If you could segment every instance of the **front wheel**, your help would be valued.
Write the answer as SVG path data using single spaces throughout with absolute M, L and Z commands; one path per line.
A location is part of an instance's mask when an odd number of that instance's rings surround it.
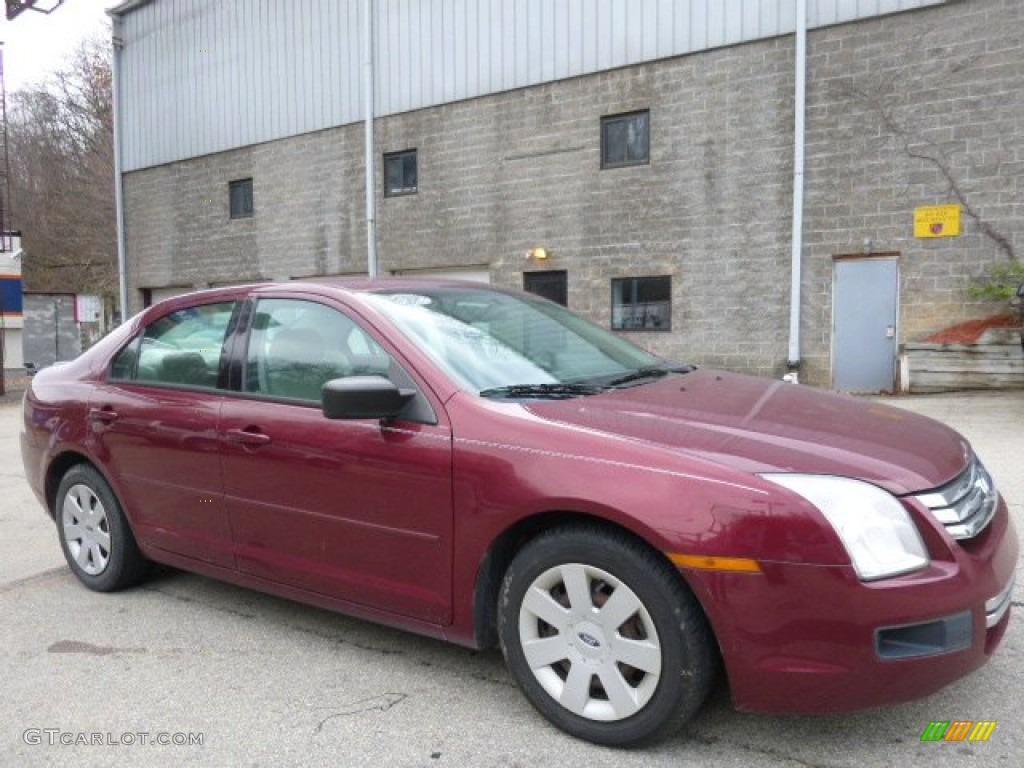
M 616 534 L 593 528 L 564 528 L 547 533 L 529 543 L 514 559 L 504 579 L 499 606 L 499 636 L 508 667 L 531 703 L 556 726 L 579 738 L 610 746 L 633 746 L 652 742 L 672 734 L 695 713 L 708 694 L 716 664 L 713 640 L 699 605 L 667 563 L 647 547 L 624 534 Z
M 54 512 L 62 550 L 73 573 L 88 588 L 102 592 L 119 590 L 135 584 L 145 576 L 149 564 L 140 552 L 122 509 L 109 485 L 96 469 L 86 464 L 78 464 L 68 470 L 62 479 L 57 494 Z

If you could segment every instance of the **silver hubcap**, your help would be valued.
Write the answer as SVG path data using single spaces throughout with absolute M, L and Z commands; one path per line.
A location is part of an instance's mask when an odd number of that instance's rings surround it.
M 98 575 L 107 567 L 110 555 L 110 537 L 108 521 L 102 502 L 92 489 L 85 485 L 77 484 L 70 488 L 64 500 L 61 513 L 64 538 L 71 556 L 81 570 L 90 575 Z
M 537 680 L 550 695 L 569 711 L 591 720 L 612 721 L 624 719 L 641 710 L 653 696 L 661 673 L 662 654 L 658 635 L 648 611 L 634 592 L 613 575 L 589 565 L 570 563 L 551 568 L 539 576 L 527 590 L 519 613 L 519 637 L 526 660 Z

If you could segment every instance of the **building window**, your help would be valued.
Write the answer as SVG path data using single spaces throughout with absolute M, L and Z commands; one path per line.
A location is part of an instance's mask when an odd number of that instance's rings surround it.
M 667 331 L 671 330 L 671 276 L 666 276 L 653 277 L 625 278 L 612 279 L 612 330 L 636 330 Z
M 384 172 L 385 186 L 384 193 L 385 197 L 397 196 L 417 193 L 418 188 L 417 151 L 413 149 L 384 155 Z
M 567 307 L 567 270 L 552 270 L 549 271 L 524 272 L 524 290 Z
M 649 163 L 649 110 L 639 112 L 603 117 L 601 121 L 601 154 L 602 168 L 614 168 Z
M 253 217 L 254 212 L 253 189 L 253 178 L 248 178 L 229 182 L 230 219 Z

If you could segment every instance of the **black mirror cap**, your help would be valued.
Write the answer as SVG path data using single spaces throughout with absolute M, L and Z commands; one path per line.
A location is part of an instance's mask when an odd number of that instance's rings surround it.
M 329 419 L 394 419 L 415 396 L 415 390 L 400 389 L 388 379 L 380 376 L 354 376 L 330 380 L 323 385 L 321 392 L 323 415 Z
M 1017 290 L 1017 294 L 1016 295 L 1021 298 L 1024 298 L 1024 283 L 1021 283 L 1018 288 Z

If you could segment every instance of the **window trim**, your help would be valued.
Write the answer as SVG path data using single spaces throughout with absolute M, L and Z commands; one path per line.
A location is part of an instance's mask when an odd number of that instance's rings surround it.
M 601 169 L 606 170 L 629 167 L 650 165 L 650 146 L 651 124 L 650 108 L 609 115 L 602 116 L 600 123 L 600 155 Z M 606 129 L 609 125 L 641 116 L 646 116 L 647 124 L 647 144 L 644 159 L 635 161 L 625 160 L 621 162 L 607 162 L 608 145 Z
M 610 279 L 610 306 L 609 329 L 615 332 L 648 332 L 655 333 L 670 332 L 672 328 L 672 274 L 662 274 L 660 275 L 647 275 L 616 277 Z M 669 292 L 668 305 L 668 317 L 665 325 L 657 327 L 616 327 L 615 322 L 615 287 L 617 282 L 646 280 L 645 279 L 667 280 Z M 620 306 L 628 306 L 624 304 Z
M 382 158 L 382 181 L 383 195 L 385 198 L 400 197 L 418 194 L 418 179 L 419 175 L 418 160 L 418 149 L 414 147 L 407 149 L 393 152 L 383 153 Z M 410 156 L 414 158 L 416 169 L 416 186 L 412 187 L 404 187 L 394 190 L 390 189 L 388 183 L 388 165 L 389 161 L 401 161 Z M 403 183 L 404 181 L 404 166 L 403 168 Z
M 249 219 L 254 217 L 255 209 L 253 177 L 249 177 L 232 180 L 228 182 L 229 192 L 229 219 L 233 220 L 240 219 Z M 248 186 L 248 199 L 251 206 L 247 212 L 243 207 L 239 212 L 236 212 L 234 205 L 235 196 L 234 191 L 240 188 L 244 188 L 243 184 Z

